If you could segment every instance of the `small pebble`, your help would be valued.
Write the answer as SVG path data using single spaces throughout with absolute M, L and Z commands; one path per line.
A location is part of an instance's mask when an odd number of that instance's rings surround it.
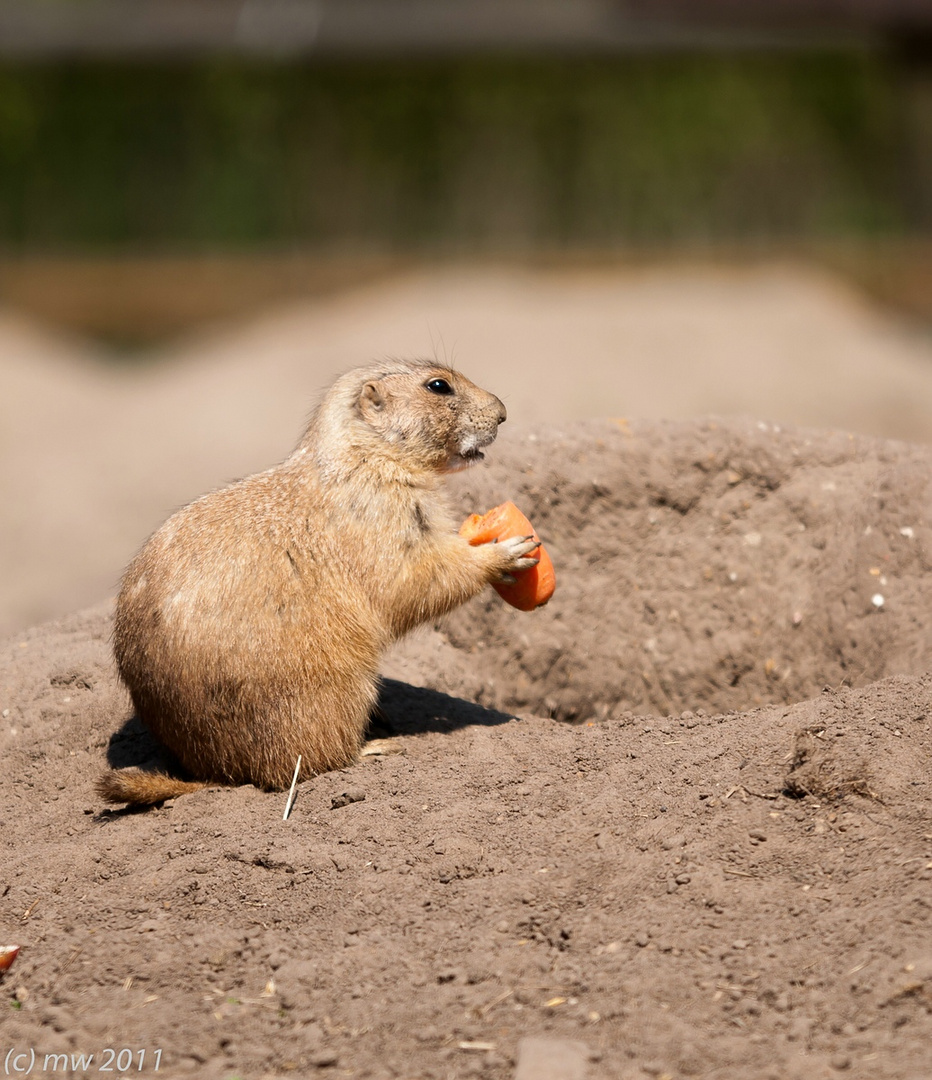
M 590 1053 L 588 1046 L 581 1041 L 546 1037 L 524 1037 L 518 1041 L 516 1065 L 513 1075 L 514 1080 L 585 1080 Z M 481 1075 L 487 1075 L 484 1069 Z
M 336 809 L 344 807 L 352 803 L 364 801 L 366 797 L 365 793 L 362 789 L 356 788 L 352 788 L 340 794 L 333 796 L 331 800 L 332 809 Z
M 810 1018 L 804 1016 L 800 1016 L 793 1019 L 789 1024 L 786 1033 L 786 1037 L 790 1042 L 801 1041 L 805 1041 L 809 1036 L 812 1026 L 812 1022 Z
M 871 601 L 874 607 L 879 609 L 883 607 L 885 600 L 882 594 L 877 593 L 872 596 Z
M 327 1068 L 332 1067 L 338 1064 L 339 1058 L 335 1052 L 324 1050 L 312 1054 L 310 1060 L 311 1064 L 317 1068 Z

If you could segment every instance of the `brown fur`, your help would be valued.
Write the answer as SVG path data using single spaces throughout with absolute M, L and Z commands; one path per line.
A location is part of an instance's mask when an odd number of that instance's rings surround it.
M 125 573 L 116 605 L 114 655 L 139 717 L 178 759 L 197 785 L 252 783 L 271 790 L 289 785 L 299 753 L 304 777 L 350 764 L 357 756 L 377 693 L 377 664 L 384 648 L 409 630 L 462 604 L 488 584 L 533 563 L 530 538 L 472 547 L 458 535 L 440 484 L 444 473 L 467 466 L 494 437 L 506 413 L 500 400 L 444 366 L 425 361 L 392 361 L 350 371 L 331 387 L 294 452 L 280 465 L 198 499 L 175 514 L 149 540 Z M 134 769 L 105 773 L 97 792 L 108 801 L 147 804 L 190 790 L 193 786 L 161 774 Z M 453 393 L 432 393 L 427 384 L 444 379 Z

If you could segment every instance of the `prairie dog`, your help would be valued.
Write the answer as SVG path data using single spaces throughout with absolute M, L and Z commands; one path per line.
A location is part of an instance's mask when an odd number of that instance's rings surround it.
M 294 452 L 279 465 L 197 499 L 176 513 L 149 539 L 125 572 L 116 606 L 113 652 L 138 716 L 190 774 L 192 782 L 138 769 L 110 770 L 99 779 L 96 790 L 107 801 L 146 805 L 213 783 L 280 789 L 290 784 L 298 755 L 302 755 L 302 778 L 347 765 L 356 759 L 377 694 L 378 662 L 384 648 L 417 625 L 455 608 L 491 584 L 534 564 L 537 544 L 531 537 L 473 546 L 459 536 L 442 487 L 443 476 L 479 460 L 507 415 L 503 402 L 449 367 L 425 360 L 390 361 L 355 369 L 341 376 L 325 395 Z

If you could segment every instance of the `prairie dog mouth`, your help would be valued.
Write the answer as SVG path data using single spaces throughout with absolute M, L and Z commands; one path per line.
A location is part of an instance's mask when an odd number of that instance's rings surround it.
M 449 457 L 448 471 L 459 471 L 485 459 L 481 448 L 487 446 L 494 441 L 498 431 L 492 431 L 484 434 L 478 433 L 467 434 L 462 437 L 458 450 Z
M 485 455 L 476 447 L 468 450 L 465 450 L 452 454 L 448 462 L 446 471 L 451 472 L 461 471 L 484 459 Z

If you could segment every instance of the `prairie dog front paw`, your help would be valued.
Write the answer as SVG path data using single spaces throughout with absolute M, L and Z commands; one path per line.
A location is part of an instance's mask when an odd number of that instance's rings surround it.
M 484 552 L 491 548 L 494 553 L 493 574 L 490 580 L 509 584 L 514 583 L 514 573 L 536 566 L 539 560 L 536 553 L 540 546 L 540 541 L 532 535 L 514 537 L 481 545 L 479 549 Z

